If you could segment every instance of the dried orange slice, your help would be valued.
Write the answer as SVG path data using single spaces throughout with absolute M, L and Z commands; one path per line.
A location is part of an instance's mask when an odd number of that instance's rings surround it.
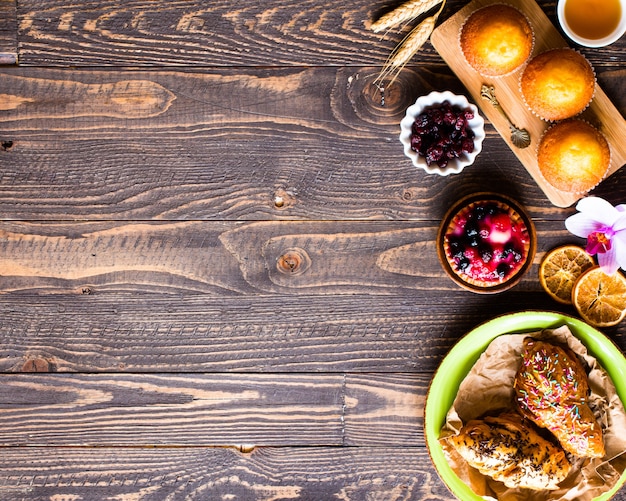
M 540 282 L 545 291 L 555 300 L 564 304 L 572 304 L 572 290 L 575 283 L 582 273 L 594 265 L 594 260 L 582 247 L 575 245 L 564 245 L 551 250 L 543 257 L 539 270 L 539 276 Z
M 618 271 L 611 275 L 607 275 L 600 267 L 594 266 L 582 274 L 575 284 L 572 293 L 572 301 L 580 316 L 588 323 L 597 327 L 606 327 L 616 325 L 626 317 L 626 277 Z

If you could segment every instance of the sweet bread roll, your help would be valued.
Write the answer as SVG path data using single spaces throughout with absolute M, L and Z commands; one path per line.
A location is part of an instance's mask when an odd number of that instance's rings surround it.
M 536 424 L 551 431 L 565 451 L 581 457 L 603 457 L 605 453 L 602 430 L 586 400 L 589 393 L 587 375 L 580 361 L 569 349 L 531 338 L 525 338 L 524 343 L 523 361 L 516 375 L 514 384 L 518 406 L 522 413 Z
M 540 436 L 534 428 L 517 413 L 507 413 L 499 416 L 470 421 L 463 426 L 459 434 L 449 437 L 448 441 L 471 466 L 477 469 L 483 474 L 503 483 L 510 488 L 526 488 L 536 490 L 556 490 L 560 482 L 565 479 L 572 467 L 561 448 Z

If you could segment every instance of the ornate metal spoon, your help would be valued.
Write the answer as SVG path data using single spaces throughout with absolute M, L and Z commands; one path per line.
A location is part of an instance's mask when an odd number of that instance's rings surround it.
M 490 86 L 483 84 L 481 88 L 481 97 L 491 103 L 504 117 L 508 121 L 511 132 L 511 140 L 514 145 L 520 149 L 528 147 L 531 142 L 530 133 L 525 129 L 521 129 L 514 125 L 496 98 L 494 86 Z

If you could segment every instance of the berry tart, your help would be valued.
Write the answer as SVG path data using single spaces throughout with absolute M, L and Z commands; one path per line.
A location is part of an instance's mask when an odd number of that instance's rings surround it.
M 477 293 L 492 293 L 504 291 L 516 284 L 531 265 L 533 260 L 536 248 L 535 230 L 532 221 L 518 204 L 512 200 L 499 194 L 481 193 L 463 199 L 453 206 L 444 219 L 439 229 L 438 242 L 438 252 L 443 268 L 458 285 Z

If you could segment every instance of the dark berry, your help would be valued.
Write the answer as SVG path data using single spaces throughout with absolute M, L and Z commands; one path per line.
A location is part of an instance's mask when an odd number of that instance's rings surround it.
M 431 108 L 429 111 L 429 115 L 434 124 L 439 125 L 443 124 L 443 115 L 444 117 L 442 110 L 439 108 Z
M 464 254 L 465 246 L 458 239 L 454 238 L 449 238 L 450 252 L 453 259 L 457 259 L 461 258 Z
M 468 258 L 464 257 L 460 259 L 458 263 L 458 268 L 462 271 L 466 270 L 469 265 L 470 265 L 470 261 Z
M 522 253 L 516 247 L 514 243 L 508 242 L 505 246 L 503 250 L 503 258 L 507 258 L 511 257 L 512 261 L 516 263 L 520 262 L 522 259 Z
M 474 117 L 471 110 L 464 110 L 457 106 L 453 106 L 446 100 L 442 105 L 430 107 L 416 117 L 412 127 L 411 148 L 426 159 L 428 166 L 434 163 L 444 167 L 450 159 L 457 158 L 464 153 L 470 153 L 474 151 L 473 132 L 466 121 Z
M 437 163 L 442 158 L 443 154 L 443 147 L 437 144 L 435 144 L 428 149 L 426 153 L 426 160 L 429 165 L 433 163 Z
M 417 116 L 414 123 L 414 128 L 424 128 L 428 127 L 430 120 L 429 116 L 427 114 L 423 113 Z
M 444 113 L 443 120 L 444 124 L 448 126 L 454 125 L 456 123 L 457 119 L 455 114 L 452 109 L 447 109 Z
M 486 263 L 490 262 L 493 256 L 493 251 L 489 245 L 484 244 L 479 246 L 479 251 L 481 258 L 481 260 L 485 263 Z
M 472 139 L 466 138 L 462 140 L 462 150 L 467 153 L 472 153 L 474 149 L 474 143 Z
M 501 263 L 496 267 L 496 272 L 500 278 L 505 278 L 508 273 L 510 269 L 510 267 L 505 263 Z
M 486 213 L 490 215 L 493 215 L 499 213 L 503 213 L 503 211 L 495 204 L 486 204 L 484 208 Z
M 419 152 L 420 149 L 422 144 L 422 136 L 420 135 L 413 135 L 411 138 L 411 148 L 415 151 Z
M 481 205 L 474 208 L 474 215 L 478 221 L 482 220 L 485 216 L 486 212 L 486 207 Z
M 474 221 L 468 221 L 465 227 L 465 234 L 467 237 L 471 237 L 478 236 L 479 234 L 479 228 L 478 224 Z
M 450 149 L 454 152 L 454 156 L 458 158 L 463 152 L 463 150 L 462 145 L 458 144 L 453 144 Z

